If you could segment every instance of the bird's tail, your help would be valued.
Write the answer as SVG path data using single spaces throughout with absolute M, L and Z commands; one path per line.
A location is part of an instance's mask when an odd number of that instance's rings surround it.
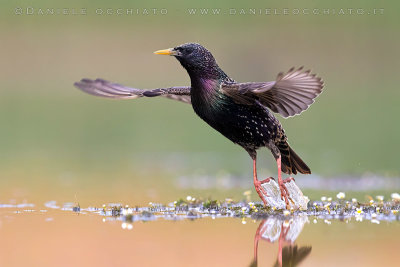
M 311 170 L 310 169 L 303 161 L 294 151 L 285 140 L 284 142 L 280 142 L 276 144 L 281 154 L 282 171 L 285 173 L 290 174 L 297 174 L 297 172 L 299 172 L 305 174 L 311 174 Z

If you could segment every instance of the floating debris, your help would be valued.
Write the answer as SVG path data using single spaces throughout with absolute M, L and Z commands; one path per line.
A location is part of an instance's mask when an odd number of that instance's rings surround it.
M 78 204 L 75 206 L 73 206 L 72 211 L 76 212 L 80 212 L 80 205 Z
M 58 209 L 61 207 L 55 204 L 58 202 L 54 201 L 49 201 L 44 204 L 47 208 Z
M 221 202 L 211 199 L 200 201 L 198 198 L 193 204 L 181 199 L 165 205 L 154 203 L 146 207 L 129 208 L 128 206 L 104 206 L 103 209 L 96 209 L 94 212 L 110 217 L 110 219 L 121 220 L 126 223 L 126 228 L 131 223 L 138 221 L 150 221 L 159 219 L 174 220 L 209 218 L 214 219 L 218 218 L 235 217 L 241 218 L 243 225 L 247 222 L 246 218 L 251 218 L 255 220 L 274 218 L 285 221 L 289 221 L 300 216 L 312 217 L 311 222 L 316 223 L 321 220 L 328 225 L 332 224 L 332 220 L 341 220 L 347 223 L 353 219 L 357 222 L 361 222 L 367 220 L 375 224 L 381 221 L 400 221 L 399 217 L 400 203 L 396 201 L 378 202 L 374 202 L 372 206 L 370 202 L 361 203 L 357 201 L 347 201 L 343 198 L 336 201 L 328 201 L 329 198 L 322 198 L 326 201 L 311 201 L 307 206 L 307 210 L 297 210 L 293 209 L 287 210 L 274 207 L 264 207 L 262 202 L 236 202 L 232 200 Z
M 283 213 L 284 216 L 289 216 L 290 215 L 290 211 L 288 210 L 284 210 Z
M 20 204 L 0 204 L 0 208 L 22 208 L 35 207 L 35 205 L 30 203 L 22 203 Z
M 337 199 L 333 200 L 329 197 L 323 196 L 321 200 L 311 201 L 306 197 L 302 195 L 303 200 L 307 203 L 304 209 L 297 209 L 292 206 L 290 209 L 286 209 L 285 205 L 281 205 L 265 207 L 262 202 L 246 201 L 236 201 L 232 199 L 228 199 L 221 201 L 214 199 L 206 199 L 190 196 L 172 202 L 167 204 L 151 203 L 147 206 L 135 207 L 114 203 L 106 204 L 99 208 L 93 207 L 83 208 L 77 203 L 70 203 L 59 204 L 55 201 L 44 202 L 44 206 L 49 209 L 56 209 L 68 212 L 79 212 L 79 214 L 96 214 L 101 215 L 103 221 L 120 221 L 125 224 L 127 230 L 134 223 L 138 221 L 152 221 L 160 219 L 171 220 L 194 220 L 204 218 L 209 218 L 213 219 L 230 217 L 239 218 L 243 224 L 248 223 L 249 219 L 256 220 L 264 220 L 270 218 L 278 219 L 283 222 L 291 220 L 300 216 L 305 216 L 313 223 L 323 222 L 328 225 L 332 224 L 337 220 L 343 221 L 347 223 L 352 221 L 360 222 L 365 221 L 369 221 L 374 224 L 378 224 L 382 221 L 400 221 L 400 202 L 397 198 L 397 193 L 393 193 L 385 202 L 383 196 L 370 197 L 367 201 L 361 202 L 353 198 L 346 199 L 346 195 L 343 191 L 336 194 Z M 13 213 L 48 213 L 47 209 L 40 209 L 42 205 L 38 205 L 38 209 L 33 210 L 34 204 L 0 204 L 1 208 L 11 208 Z M 297 194 L 296 189 L 292 189 L 290 196 Z M 301 200 L 296 200 L 295 205 L 297 203 L 299 208 Z M 272 184 L 270 189 L 276 186 Z M 276 196 L 280 199 L 280 195 Z
M 340 192 L 337 194 L 337 198 L 340 199 L 344 199 L 345 197 L 345 193 L 344 192 Z
M 380 195 L 375 197 L 377 198 L 376 199 L 382 202 L 384 200 L 384 196 Z
M 391 196 L 391 197 L 393 200 L 394 201 L 400 201 L 400 194 L 396 193 L 392 193 Z
M 123 222 L 121 225 L 122 230 L 123 229 L 132 230 L 133 229 L 133 225 L 130 223 Z

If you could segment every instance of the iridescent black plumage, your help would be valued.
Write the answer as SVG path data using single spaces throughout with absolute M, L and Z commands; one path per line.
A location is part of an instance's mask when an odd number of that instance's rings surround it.
M 111 98 L 130 99 L 142 97 L 149 97 L 162 96 L 187 103 L 191 103 L 196 114 L 211 126 L 233 142 L 243 147 L 249 154 L 253 160 L 253 177 L 256 190 L 266 205 L 266 194 L 261 184 L 268 182 L 269 178 L 262 181 L 258 181 L 256 169 L 256 150 L 263 146 L 269 148 L 277 161 L 278 169 L 278 181 L 282 196 L 289 206 L 289 198 L 285 183 L 281 176 L 281 170 L 287 174 L 306 173 L 311 173 L 310 169 L 290 147 L 282 127 L 271 111 L 279 113 L 284 117 L 288 117 L 296 115 L 307 109 L 322 91 L 323 83 L 319 77 L 301 68 L 297 69 L 292 68 L 286 74 L 280 73 L 275 81 L 238 83 L 226 75 L 219 67 L 211 53 L 201 45 L 193 43 L 188 43 L 170 49 L 155 51 L 156 54 L 176 56 L 176 58 L 187 71 L 191 80 L 191 86 L 185 86 L 142 90 L 125 86 L 100 79 L 93 80 L 83 79 L 74 85 L 87 93 L 94 95 Z
M 235 84 L 234 80 L 230 78 L 220 69 L 211 53 L 203 47 L 197 44 L 186 44 L 173 49 L 179 52 L 176 57 L 187 71 L 191 79 L 191 100 L 193 108 L 197 115 L 211 126 L 233 142 L 243 147 L 250 155 L 254 159 L 256 156 L 256 150 L 261 147 L 268 147 L 276 158 L 282 155 L 282 171 L 289 174 L 299 171 L 302 173 L 310 173 L 310 169 L 294 152 L 288 145 L 286 136 L 280 123 L 271 112 L 256 99 L 252 105 L 240 104 L 236 103 L 233 98 L 225 94 L 221 90 L 221 86 L 225 84 Z

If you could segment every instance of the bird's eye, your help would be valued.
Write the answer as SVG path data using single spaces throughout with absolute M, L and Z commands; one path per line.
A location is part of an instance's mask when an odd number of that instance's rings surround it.
M 177 46 L 179 47 L 175 47 L 174 50 L 178 52 L 181 56 L 182 55 L 188 56 L 195 50 L 190 47 L 183 47 Z

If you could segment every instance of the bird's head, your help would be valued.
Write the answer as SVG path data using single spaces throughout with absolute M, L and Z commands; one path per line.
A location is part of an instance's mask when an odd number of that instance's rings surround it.
M 206 78 L 217 78 L 221 71 L 216 62 L 213 56 L 206 48 L 199 44 L 195 43 L 186 43 L 175 47 L 163 50 L 159 50 L 154 52 L 155 54 L 162 55 L 170 55 L 175 57 L 188 72 L 191 77 L 194 75 Z

